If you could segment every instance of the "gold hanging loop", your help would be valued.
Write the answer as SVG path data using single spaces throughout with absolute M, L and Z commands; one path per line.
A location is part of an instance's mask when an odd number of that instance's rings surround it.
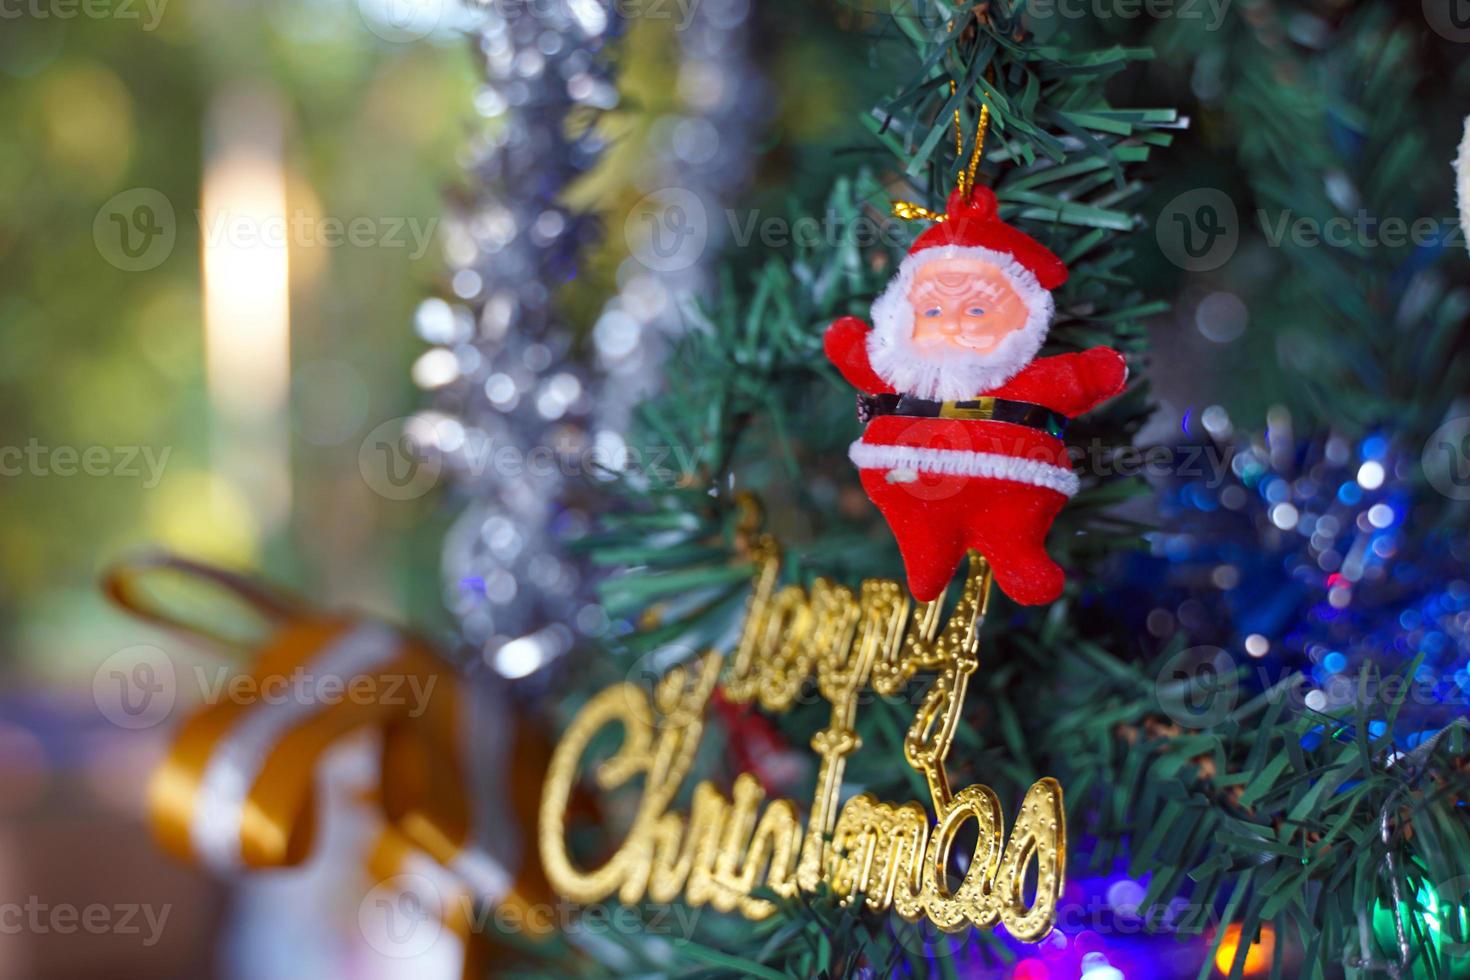
M 933 211 L 917 203 L 905 201 L 895 201 L 892 206 L 892 216 L 905 220 L 929 220 L 938 223 L 946 220 L 947 215 Z
M 967 165 L 962 166 L 956 176 L 956 185 L 963 198 L 967 198 L 975 187 L 990 119 L 989 103 L 982 103 L 980 117 L 971 154 Z M 895 201 L 892 206 L 892 215 L 903 220 L 927 220 L 938 224 L 947 220 L 947 215 L 909 201 Z M 964 158 L 963 124 L 960 108 L 956 105 L 953 115 L 956 160 L 961 162 Z M 957 92 L 957 82 L 953 79 L 948 83 L 952 99 Z

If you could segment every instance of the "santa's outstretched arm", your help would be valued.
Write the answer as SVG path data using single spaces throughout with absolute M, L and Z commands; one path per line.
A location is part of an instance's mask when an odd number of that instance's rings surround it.
M 848 316 L 837 320 L 828 327 L 824 339 L 824 348 L 829 359 L 838 369 L 849 383 L 862 392 L 870 394 L 893 393 L 894 389 L 873 371 L 869 358 L 867 346 L 870 330 L 867 324 L 858 317 Z
M 1048 359 L 1066 366 L 1070 381 L 1068 395 L 1073 404 L 1068 414 L 1073 415 L 1083 414 L 1121 393 L 1126 386 L 1128 371 L 1125 359 L 1118 351 L 1105 347 L 1096 347 L 1085 351 Z

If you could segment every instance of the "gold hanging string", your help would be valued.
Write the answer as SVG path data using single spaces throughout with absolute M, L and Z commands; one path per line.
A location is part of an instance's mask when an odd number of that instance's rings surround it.
M 953 113 L 955 143 L 955 158 L 957 163 L 963 159 L 963 135 L 960 106 L 957 100 Z M 965 181 L 965 171 L 961 170 L 957 177 L 957 183 L 960 190 L 965 193 L 969 193 Z M 949 83 L 950 97 L 954 100 L 957 92 L 957 83 L 952 77 Z
M 963 196 L 968 196 L 975 186 L 991 114 L 987 103 L 982 103 L 981 113 L 969 162 L 957 174 L 956 183 Z M 948 219 L 946 214 L 933 211 L 917 203 L 908 201 L 895 201 L 892 206 L 892 216 L 905 220 L 927 220 L 939 223 Z M 960 109 L 956 107 L 954 111 L 956 160 L 963 160 L 963 132 Z M 950 86 L 952 95 L 956 90 L 956 83 L 951 79 Z
M 988 104 L 982 103 L 980 119 L 977 128 L 972 154 L 960 185 L 967 195 L 974 189 L 977 175 L 983 151 L 990 115 Z

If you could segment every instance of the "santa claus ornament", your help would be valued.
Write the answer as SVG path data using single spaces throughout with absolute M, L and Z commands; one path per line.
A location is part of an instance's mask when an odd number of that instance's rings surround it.
M 824 345 L 829 359 L 859 392 L 859 414 L 866 428 L 849 452 L 866 492 L 895 533 L 913 598 L 927 602 L 939 597 L 971 548 L 988 559 L 999 587 L 1018 604 L 1037 605 L 1056 600 L 1066 576 L 1045 550 L 1045 539 L 1058 512 L 1079 487 L 1062 437 L 1067 421 L 1122 392 L 1128 372 L 1122 354 L 1109 348 L 1038 358 L 1054 312 L 1052 292 L 1066 281 L 1068 270 L 1056 254 L 999 218 L 995 194 L 962 174 L 942 216 L 903 203 L 894 207 L 900 217 L 927 217 L 936 223 L 919 236 L 872 309 L 872 327 L 855 316 L 839 319 L 828 328 Z

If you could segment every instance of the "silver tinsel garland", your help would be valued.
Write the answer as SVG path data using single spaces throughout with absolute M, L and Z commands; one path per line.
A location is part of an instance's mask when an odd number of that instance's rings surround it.
M 598 361 L 606 376 L 598 389 L 599 443 L 631 465 L 656 453 L 656 447 L 626 447 L 621 440 L 633 407 L 658 388 L 658 378 L 670 345 L 689 323 L 685 304 L 703 293 L 710 281 L 708 258 L 722 247 L 726 211 L 750 179 L 751 150 L 769 107 L 761 77 L 749 66 L 750 0 L 702 0 L 685 29 L 679 32 L 680 68 L 677 83 L 682 111 L 658 121 L 650 166 L 639 182 L 646 195 L 628 218 L 625 233 L 631 252 L 619 271 L 620 292 L 608 302 L 594 329 Z
M 572 500 L 596 473 L 624 462 L 622 429 L 638 397 L 656 388 L 667 336 L 678 327 L 679 296 L 704 281 L 705 248 L 678 269 L 654 274 L 632 259 L 620 271 L 620 292 L 594 329 L 595 378 L 570 355 L 571 326 L 558 321 L 552 303 L 555 290 L 576 274 L 582 250 L 600 236 L 595 218 L 571 211 L 562 203 L 568 186 L 600 160 L 604 146 L 591 123 L 618 100 L 610 75 L 608 43 L 623 29 L 620 4 L 596 0 L 545 0 L 507 5 L 471 5 L 479 19 L 473 35 L 487 76 L 476 106 L 489 121 L 472 163 L 472 194 L 456 206 L 445 227 L 453 299 L 427 299 L 415 316 L 418 334 L 434 346 L 415 364 L 415 380 L 434 393 L 433 405 L 410 420 L 408 435 L 418 450 L 440 464 L 466 506 L 445 537 L 441 570 L 446 604 L 458 620 L 462 641 L 505 677 L 524 677 L 568 651 L 578 633 L 599 634 L 608 621 L 591 597 L 585 573 L 564 549 L 590 522 L 586 501 Z M 679 32 L 681 114 L 658 123 L 659 139 L 647 179 L 719 206 L 744 179 L 756 86 L 744 56 L 748 0 L 704 0 Z M 608 315 L 629 314 L 621 329 Z

